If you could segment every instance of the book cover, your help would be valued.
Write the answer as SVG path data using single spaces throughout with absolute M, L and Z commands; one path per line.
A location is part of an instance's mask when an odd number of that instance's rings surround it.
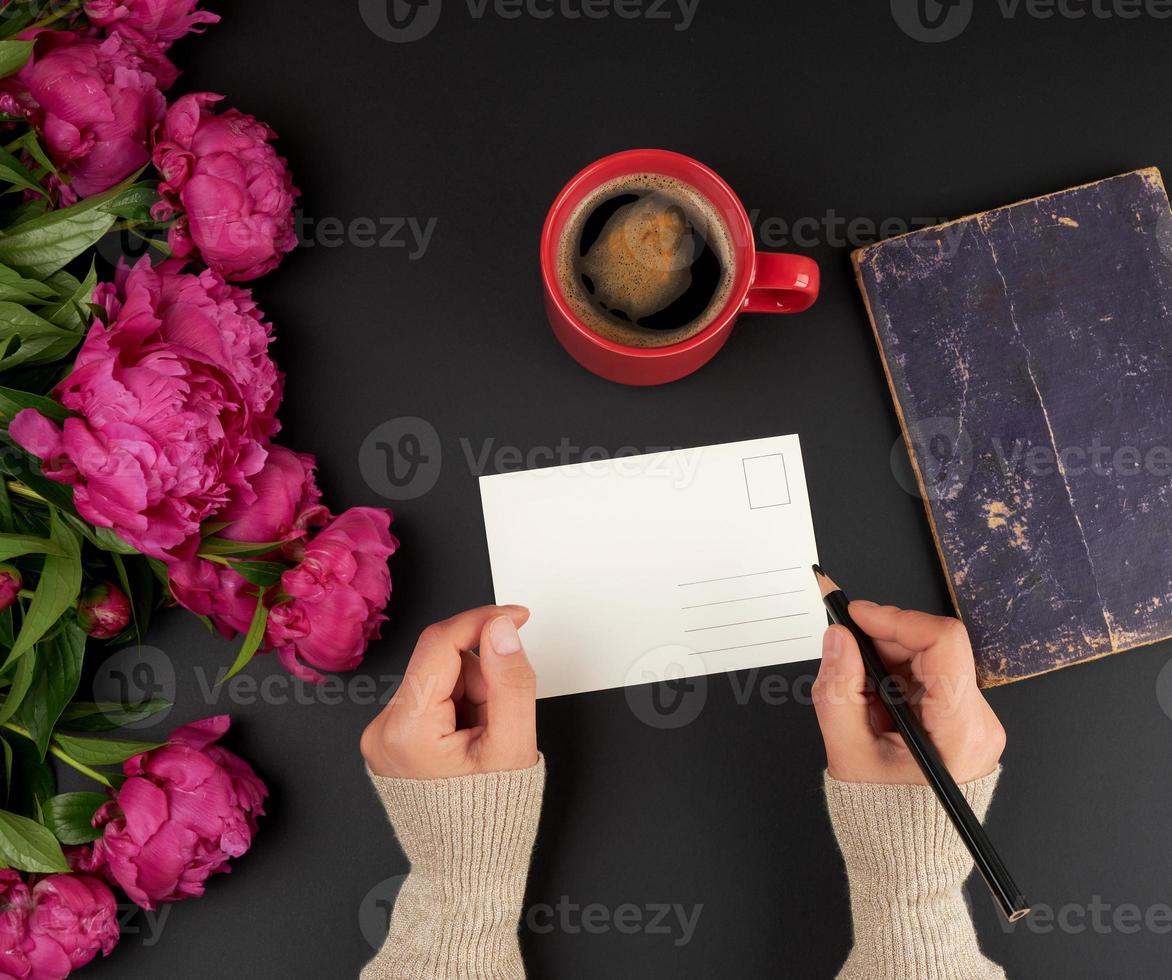
M 1148 168 L 893 238 L 854 252 L 855 268 L 956 609 L 973 638 L 981 686 L 998 685 L 1172 636 L 1172 218 L 1160 171 Z

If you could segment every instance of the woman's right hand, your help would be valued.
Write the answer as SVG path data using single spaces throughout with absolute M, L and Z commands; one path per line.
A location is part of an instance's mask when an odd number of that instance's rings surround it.
M 901 682 L 912 707 L 954 778 L 962 784 L 990 774 L 997 766 L 1005 745 L 1005 731 L 977 685 L 973 655 L 967 632 L 958 619 L 855 600 L 849 610 L 857 625 L 873 639 L 888 670 Z M 823 656 L 813 695 L 826 749 L 830 777 L 841 781 L 873 783 L 925 783 L 924 776 L 882 705 L 868 691 L 868 681 L 857 643 L 847 629 L 835 624 L 824 635 Z

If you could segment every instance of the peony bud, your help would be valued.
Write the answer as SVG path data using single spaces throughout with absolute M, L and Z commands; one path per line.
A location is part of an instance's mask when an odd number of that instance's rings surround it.
M 77 620 L 86 633 L 98 639 L 110 639 L 121 633 L 129 624 L 131 617 L 131 607 L 126 595 L 121 589 L 108 581 L 92 587 L 82 594 L 77 607 Z
M 0 612 L 8 608 L 14 603 L 23 584 L 21 573 L 16 567 L 6 563 L 0 563 Z

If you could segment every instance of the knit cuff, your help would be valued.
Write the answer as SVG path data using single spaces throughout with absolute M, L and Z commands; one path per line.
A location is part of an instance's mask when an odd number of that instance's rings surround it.
M 540 756 L 537 764 L 527 769 L 430 780 L 388 778 L 369 775 L 415 873 L 458 881 L 461 888 L 512 887 L 522 895 L 538 827 L 545 776 L 544 758 Z
M 412 867 L 397 896 L 386 943 L 362 974 L 363 980 L 524 980 L 518 937 L 518 928 L 532 848 L 536 837 L 545 773 L 544 759 L 529 769 L 435 780 L 394 779 L 370 775 Z
M 1002 969 L 981 954 L 962 886 L 974 867 L 972 859 L 935 794 L 927 785 L 847 783 L 825 776 L 825 788 L 832 825 L 844 857 L 849 885 L 855 944 L 838 980 L 986 980 L 1005 977 Z M 979 819 L 985 818 L 1001 769 L 960 787 Z
M 871 881 L 912 894 L 931 893 L 962 884 L 973 868 L 971 856 L 934 792 L 927 785 L 854 783 L 838 781 L 826 773 L 825 787 L 832 825 L 853 883 L 861 885 Z M 1000 773 L 1000 767 L 988 775 L 959 787 L 979 819 L 983 821 L 994 793 Z

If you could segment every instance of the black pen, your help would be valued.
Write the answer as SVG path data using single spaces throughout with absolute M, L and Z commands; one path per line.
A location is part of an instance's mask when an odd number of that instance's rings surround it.
M 846 595 L 818 565 L 813 565 L 814 571 L 824 603 L 833 622 L 849 629 L 858 644 L 867 673 L 873 683 L 876 695 L 883 704 L 959 834 L 1007 919 L 1012 922 L 1028 914 L 1030 908 L 989 838 L 931 741 L 902 697 L 898 696 L 893 679 L 887 670 L 872 640 L 851 618 Z

